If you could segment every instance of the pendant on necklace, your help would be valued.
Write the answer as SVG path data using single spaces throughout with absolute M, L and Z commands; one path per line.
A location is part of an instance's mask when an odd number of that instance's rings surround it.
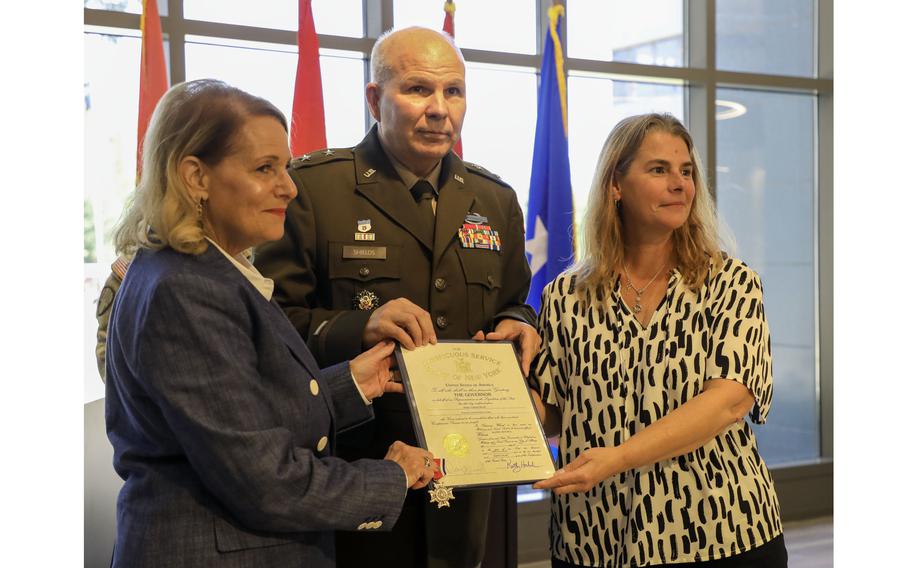
M 632 311 L 636 314 L 640 313 L 642 309 L 641 302 L 641 297 L 640 295 L 636 295 L 635 303 L 634 304 L 632 308 Z

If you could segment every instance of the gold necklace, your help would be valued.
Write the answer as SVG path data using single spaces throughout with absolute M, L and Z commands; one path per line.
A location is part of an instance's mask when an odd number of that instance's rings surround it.
M 636 288 L 633 284 L 626 265 L 623 261 L 623 266 L 627 281 L 627 287 L 632 289 L 635 294 L 635 302 L 631 310 L 636 314 L 640 313 L 642 309 L 641 302 L 642 295 L 649 286 L 654 282 L 657 277 L 663 270 L 666 265 L 666 262 L 641 289 Z

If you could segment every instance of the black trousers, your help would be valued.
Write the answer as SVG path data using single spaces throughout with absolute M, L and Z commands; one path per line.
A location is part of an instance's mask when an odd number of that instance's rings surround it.
M 652 565 L 651 568 L 786 568 L 788 559 L 784 541 L 782 534 L 763 545 L 738 555 L 721 559 L 698 562 Z M 588 568 L 581 565 L 572 564 L 552 557 L 551 562 L 552 568 Z

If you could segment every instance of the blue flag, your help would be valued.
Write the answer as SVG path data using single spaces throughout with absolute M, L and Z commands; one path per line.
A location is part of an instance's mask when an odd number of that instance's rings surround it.
M 559 25 L 564 13 L 563 5 L 554 5 L 548 11 L 550 26 L 545 42 L 538 96 L 537 118 L 526 225 L 526 251 L 532 274 L 528 303 L 538 310 L 543 288 L 573 262 L 574 250 L 573 204 L 568 156 L 566 90 L 562 50 L 559 38 Z

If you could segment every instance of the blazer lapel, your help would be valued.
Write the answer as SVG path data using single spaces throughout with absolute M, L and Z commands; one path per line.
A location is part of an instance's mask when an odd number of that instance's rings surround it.
M 475 199 L 475 192 L 464 184 L 467 174 L 463 162 L 451 151 L 444 159 L 442 171 L 440 175 L 440 187 L 436 218 L 435 241 L 433 249 L 433 267 L 435 268 L 448 247 L 452 245 L 457 229 L 461 226 Z
M 401 226 L 410 233 L 430 251 L 433 246 L 433 239 L 420 219 L 417 205 L 410 193 L 398 176 L 394 168 L 382 149 L 378 139 L 378 127 L 375 125 L 354 151 L 356 186 L 355 190 L 371 202 L 389 218 Z
M 273 327 L 295 357 L 314 378 L 318 375 L 320 370 L 317 363 L 297 331 L 290 323 L 283 311 L 273 298 L 269 303 L 273 309 L 270 310 L 270 316 L 273 321 Z

